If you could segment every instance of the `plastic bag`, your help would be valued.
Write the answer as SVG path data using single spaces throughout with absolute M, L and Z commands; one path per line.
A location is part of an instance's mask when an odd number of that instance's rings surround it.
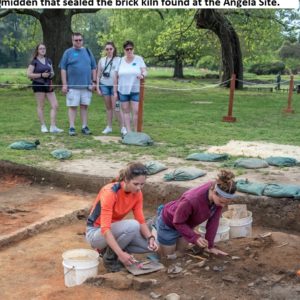
M 64 149 L 57 149 L 53 151 L 52 150 L 51 155 L 55 158 L 61 160 L 67 159 L 71 157 L 72 156 L 72 152 L 70 150 Z
M 277 184 L 268 184 L 264 190 L 263 195 L 276 198 L 291 198 L 300 199 L 300 186 L 291 185 Z
M 144 164 L 147 170 L 148 175 L 152 175 L 167 169 L 167 167 L 163 164 L 157 161 L 149 161 Z
M 265 160 L 267 161 L 269 165 L 283 167 L 288 167 L 295 166 L 297 164 L 297 160 L 293 158 L 289 157 L 269 157 Z
M 194 153 L 189 155 L 185 158 L 188 160 L 204 161 L 209 162 L 213 162 L 222 161 L 228 159 L 228 155 L 227 154 L 223 154 L 205 153 Z
M 19 150 L 30 150 L 37 149 L 37 146 L 41 144 L 40 143 L 39 140 L 34 141 L 36 142 L 32 142 L 21 140 L 19 141 L 17 141 L 9 145 L 9 148 Z
M 264 159 L 252 158 L 248 158 L 246 159 L 241 159 L 237 160 L 234 164 L 234 167 L 240 167 L 249 169 L 253 169 L 266 168 L 269 166 L 267 162 L 268 161 L 262 160 Z
M 238 191 L 241 192 L 257 195 L 261 196 L 262 195 L 264 190 L 267 185 L 268 184 L 254 182 L 250 182 L 247 180 L 242 179 L 236 181 L 236 186 Z
M 171 180 L 178 181 L 183 181 L 192 180 L 199 177 L 206 175 L 206 174 L 207 173 L 202 170 L 195 168 L 190 168 L 186 167 L 188 168 L 179 168 L 174 170 L 173 172 L 165 174 L 164 176 L 164 180 L 167 181 L 173 181 Z
M 153 145 L 153 141 L 150 136 L 144 133 L 140 132 L 129 132 L 123 137 L 122 142 L 124 144 L 142 146 L 148 146 Z

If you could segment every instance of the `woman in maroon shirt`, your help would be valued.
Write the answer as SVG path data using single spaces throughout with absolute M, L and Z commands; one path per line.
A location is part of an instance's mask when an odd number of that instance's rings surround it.
M 173 255 L 176 250 L 183 251 L 186 247 L 188 242 L 194 244 L 202 248 L 206 248 L 207 251 L 217 255 L 226 255 L 228 254 L 214 247 L 214 240 L 218 227 L 223 207 L 229 203 L 231 199 L 235 197 L 236 185 L 234 181 L 234 175 L 231 171 L 221 170 L 216 180 L 186 191 L 179 199 L 168 203 L 158 209 L 158 217 L 156 222 L 157 234 L 157 239 L 160 245 L 160 252 L 162 256 Z M 206 228 L 206 236 L 202 237 L 194 231 L 195 227 L 204 222 L 207 221 Z

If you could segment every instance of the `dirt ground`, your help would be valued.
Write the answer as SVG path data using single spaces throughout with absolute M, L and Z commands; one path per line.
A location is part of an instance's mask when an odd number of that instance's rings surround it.
M 96 194 L 70 188 L 61 188 L 41 182 L 37 184 L 22 176 L 6 175 L 0 178 L 0 299 L 91 299 L 111 300 L 128 299 L 149 299 L 152 291 L 162 299 L 169 293 L 177 293 L 182 300 L 249 299 L 300 299 L 300 276 L 295 275 L 300 268 L 300 233 L 293 231 L 280 231 L 276 229 L 253 226 L 253 237 L 229 240 L 218 244 L 220 248 L 230 253 L 228 257 L 218 257 L 199 254 L 207 260 L 203 264 L 201 258 L 191 256 L 192 252 L 187 252 L 185 256 L 172 261 L 164 261 L 165 269 L 155 273 L 139 276 L 144 279 L 155 279 L 158 284 L 137 290 L 132 287 L 120 290 L 119 278 L 125 282 L 129 280 L 126 273 L 115 274 L 116 281 L 109 285 L 104 282 L 96 286 L 85 284 L 70 288 L 65 287 L 61 254 L 67 250 L 77 248 L 90 248 L 84 239 L 85 217 Z M 45 163 L 40 167 L 69 173 L 103 176 L 109 178 L 116 176 L 118 171 L 127 163 L 116 159 L 96 156 L 92 159 L 75 159 L 63 162 Z M 148 178 L 147 182 L 154 185 L 158 192 L 164 188 L 163 175 L 171 170 L 181 166 L 195 166 L 205 170 L 207 175 L 192 181 L 168 183 L 172 189 L 178 187 L 189 188 L 215 178 L 221 163 L 192 162 L 176 158 L 170 158 L 163 161 L 169 169 Z M 208 152 L 226 152 L 233 155 L 245 155 L 265 158 L 270 154 L 295 157 L 300 161 L 300 147 L 281 147 L 277 145 L 251 143 L 247 144 L 233 142 L 223 147 L 213 148 Z M 237 178 L 247 178 L 252 181 L 299 184 L 300 168 L 279 168 L 273 167 L 257 170 L 245 170 L 236 172 Z M 150 207 L 145 210 L 146 216 L 152 216 L 156 208 Z M 153 160 L 151 157 L 141 156 L 138 160 L 145 161 Z M 101 142 L 112 142 L 111 137 L 100 138 Z M 100 260 L 99 274 L 106 274 Z M 176 274 L 169 273 L 175 266 L 180 271 Z M 272 234 L 264 237 L 259 235 L 267 232 Z
M 71 193 L 53 186 L 33 185 L 31 181 L 23 177 L 9 175 L 7 176 L 3 176 L 0 180 L 0 224 L 2 225 L 0 228 L 0 235 L 11 233 L 27 225 L 34 224 L 42 221 L 49 220 L 63 216 L 67 213 L 83 207 L 89 207 L 91 202 L 94 198 L 91 194 L 88 194 L 81 191 L 74 191 Z
M 254 234 L 252 238 L 233 239 L 228 241 L 219 243 L 219 247 L 229 253 L 229 257 L 220 257 L 199 255 L 206 258 L 204 265 L 198 265 L 203 259 L 191 256 L 192 252 L 188 252 L 185 256 L 172 261 L 164 261 L 166 268 L 158 272 L 142 276 L 145 279 L 155 279 L 157 284 L 138 291 L 131 288 L 120 290 L 117 281 L 112 290 L 104 282 L 101 286 L 82 285 L 70 288 L 65 287 L 61 254 L 68 249 L 81 248 L 90 248 L 84 239 L 85 223 L 84 216 L 79 214 L 74 218 L 68 219 L 49 230 L 38 230 L 17 242 L 5 246 L 0 249 L 0 274 L 1 280 L 0 299 L 102 299 L 131 299 L 150 299 L 150 292 L 160 295 L 162 300 L 168 293 L 177 293 L 183 299 L 250 299 L 300 299 L 300 277 L 296 275 L 296 271 L 300 269 L 300 233 L 276 232 L 269 228 L 253 227 Z M 68 191 L 52 186 L 33 183 L 21 177 L 7 176 L 0 179 L 0 221 L 1 225 L 0 236 L 18 231 L 22 227 L 30 226 L 57 214 L 67 215 L 72 209 L 89 207 L 96 194 L 73 190 Z M 175 266 L 181 270 L 178 274 L 168 273 Z M 99 274 L 105 274 L 101 261 L 99 267 Z M 149 209 L 144 213 L 148 216 L 153 215 L 154 210 Z M 126 273 L 121 273 L 121 277 L 124 281 L 128 280 Z M 258 234 L 272 232 L 270 236 L 262 237 Z
M 68 160 L 69 161 L 45 162 L 40 167 L 48 168 L 59 171 L 100 176 L 104 176 L 113 178 L 117 176 L 119 170 L 125 166 L 127 161 L 135 161 L 137 157 L 132 157 L 128 152 L 114 154 L 114 153 L 100 156 L 96 154 L 92 158 Z M 252 142 L 231 141 L 223 146 L 211 146 L 206 149 L 196 150 L 194 152 L 226 153 L 233 156 L 259 157 L 263 159 L 272 156 L 286 156 L 294 158 L 300 162 L 300 147 L 296 146 L 273 144 L 274 143 Z M 215 179 L 219 168 L 222 166 L 223 162 L 210 162 L 190 161 L 178 158 L 170 157 L 168 159 L 159 161 L 166 165 L 167 169 L 157 174 L 148 177 L 147 182 L 152 183 L 164 183 L 163 176 L 168 173 L 179 167 L 187 166 L 192 166 L 204 170 L 206 175 L 191 181 L 169 183 L 175 185 L 189 188 L 207 181 Z M 266 183 L 299 184 L 300 170 L 300 166 L 282 168 L 270 166 L 268 168 L 258 169 L 245 169 L 233 170 L 236 175 L 236 179 L 247 179 L 251 181 Z M 99 136 L 101 137 L 93 137 L 103 143 L 118 143 L 119 137 Z M 153 160 L 153 158 L 141 154 L 137 160 L 144 162 Z
M 121 290 L 85 285 L 69 288 L 65 287 L 61 254 L 68 249 L 81 248 L 88 248 L 83 236 L 84 220 L 42 233 L 4 249 L 0 253 L 0 270 L 1 280 L 0 299 L 79 299 L 117 299 L 149 299 L 150 291 L 164 296 L 172 292 L 179 294 L 182 299 L 276 299 L 300 299 L 300 278 L 295 275 L 295 271 L 300 268 L 300 254 L 299 249 L 300 237 L 278 232 L 273 232 L 270 238 L 245 238 L 222 242 L 219 246 L 230 253 L 230 257 L 208 257 L 204 267 L 198 267 L 197 263 L 201 260 L 188 256 L 169 263 L 169 267 L 176 264 L 184 269 L 173 278 L 167 274 L 167 269 L 141 277 L 157 279 L 157 285 L 141 291 L 129 290 Z M 100 262 L 99 274 L 105 273 Z

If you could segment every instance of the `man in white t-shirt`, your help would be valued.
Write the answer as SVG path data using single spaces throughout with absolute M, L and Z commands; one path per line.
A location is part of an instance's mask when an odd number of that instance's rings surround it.
M 126 41 L 123 46 L 124 52 L 124 57 L 121 58 L 118 68 L 116 70 L 115 82 L 114 87 L 114 97 L 119 97 L 121 104 L 125 124 L 127 132 L 131 132 L 130 115 L 132 109 L 134 128 L 135 132 L 137 129 L 138 112 L 140 84 L 140 80 L 146 76 L 146 66 L 142 57 L 134 54 L 134 45 L 132 41 Z

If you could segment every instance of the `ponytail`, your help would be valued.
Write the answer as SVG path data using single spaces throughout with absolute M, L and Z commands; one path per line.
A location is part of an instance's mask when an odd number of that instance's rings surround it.
M 128 181 L 132 180 L 134 178 L 143 175 L 141 176 L 146 176 L 147 174 L 147 170 L 145 166 L 142 163 L 138 162 L 132 162 L 134 163 L 129 163 L 125 168 L 120 170 L 119 172 L 119 176 L 113 179 L 111 182 L 120 182 L 125 180 Z

